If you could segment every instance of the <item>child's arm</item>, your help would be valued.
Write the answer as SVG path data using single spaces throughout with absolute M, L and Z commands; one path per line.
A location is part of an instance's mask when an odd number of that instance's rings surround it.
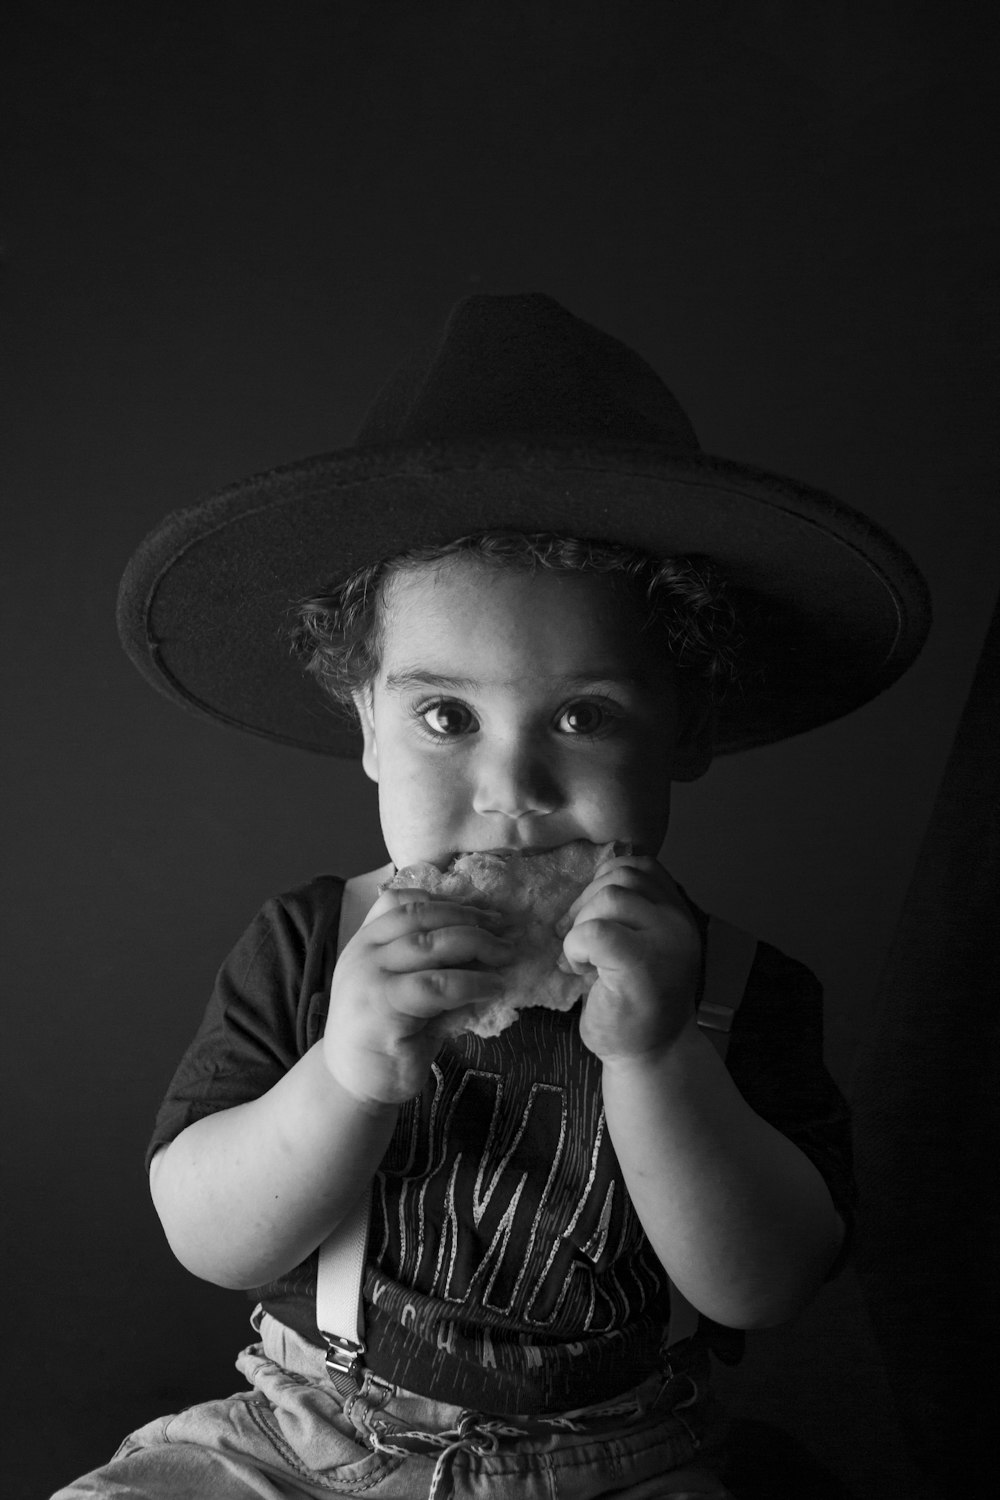
M 489 912 L 395 890 L 380 897 L 368 920 L 344 950 L 335 970 L 325 1036 L 263 1096 L 195 1121 L 154 1157 L 150 1179 L 153 1200 L 174 1254 L 194 1274 L 228 1287 L 249 1289 L 292 1269 L 336 1227 L 374 1174 L 389 1142 L 401 1102 L 420 1092 L 441 1042 L 434 1019 L 460 1006 L 494 998 L 501 985 L 496 973 L 459 967 L 474 962 L 496 966 L 510 959 L 511 944 L 490 931 Z
M 732 1327 L 769 1326 L 791 1317 L 820 1286 L 839 1248 L 844 1229 L 822 1177 L 805 1155 L 747 1105 L 711 1043 L 699 1033 L 693 1014 L 700 964 L 700 936 L 674 884 L 654 860 L 627 858 L 610 864 L 569 912 L 575 923 L 563 943 L 567 957 L 577 969 L 592 963 L 600 974 L 585 1004 L 581 1025 L 582 1040 L 603 1060 L 603 1091 L 609 1131 L 636 1211 L 665 1269 L 687 1299 L 713 1320 Z

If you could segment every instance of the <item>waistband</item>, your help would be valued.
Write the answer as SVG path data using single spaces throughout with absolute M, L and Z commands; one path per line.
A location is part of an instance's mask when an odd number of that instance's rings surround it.
M 507 1415 L 499 1418 L 394 1386 L 365 1370 L 357 1387 L 360 1404 L 367 1410 L 382 1412 L 391 1417 L 392 1428 L 419 1428 L 425 1432 L 451 1432 L 468 1427 L 470 1422 L 488 1422 L 491 1429 L 509 1436 L 538 1437 L 563 1432 L 599 1436 L 645 1420 L 659 1420 L 671 1413 L 687 1426 L 682 1413 L 704 1398 L 707 1370 L 666 1367 L 649 1375 L 635 1386 L 607 1400 L 573 1410 L 550 1414 Z M 258 1332 L 265 1355 L 291 1374 L 304 1378 L 326 1390 L 334 1390 L 325 1363 L 325 1351 L 257 1306 L 250 1320 Z M 344 1404 L 353 1408 L 358 1403 L 353 1396 Z

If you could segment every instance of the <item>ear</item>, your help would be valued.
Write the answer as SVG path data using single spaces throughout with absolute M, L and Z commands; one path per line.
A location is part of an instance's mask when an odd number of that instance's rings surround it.
M 685 695 L 682 705 L 677 739 L 672 760 L 671 779 L 680 782 L 691 782 L 703 776 L 712 762 L 717 719 L 716 709 L 706 694 L 698 692 Z
M 353 699 L 364 741 L 362 763 L 364 771 L 373 782 L 378 783 L 378 758 L 372 704 L 372 697 L 370 687 L 352 693 Z

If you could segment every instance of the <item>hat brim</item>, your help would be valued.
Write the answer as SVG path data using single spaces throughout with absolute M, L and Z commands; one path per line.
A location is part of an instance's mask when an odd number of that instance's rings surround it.
M 749 622 L 750 680 L 721 705 L 716 750 L 725 753 L 773 742 L 828 723 L 865 704 L 897 680 L 918 654 L 930 625 L 930 601 L 924 580 L 900 545 L 871 521 L 821 491 L 742 465 L 705 456 L 679 458 L 656 444 L 507 441 L 340 450 L 252 477 L 197 505 L 171 514 L 142 542 L 126 569 L 119 592 L 118 625 L 125 651 L 153 686 L 184 707 L 236 728 L 312 752 L 357 757 L 362 743 L 354 726 L 326 700 L 290 650 L 288 634 L 297 601 L 323 592 L 363 564 L 413 548 L 492 529 L 558 533 L 617 542 L 660 556 L 707 555 L 726 573 Z

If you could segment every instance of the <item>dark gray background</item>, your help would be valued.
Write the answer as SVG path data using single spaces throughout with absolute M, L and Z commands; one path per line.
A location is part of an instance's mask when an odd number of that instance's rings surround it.
M 50 4 L 15 6 L 5 88 L 4 344 L 9 435 L 3 496 L 6 728 L 4 1165 L 9 1417 L 26 1446 L 3 1492 L 35 1497 L 103 1458 L 128 1427 L 176 1404 L 238 1387 L 230 1359 L 247 1334 L 242 1298 L 196 1283 L 172 1261 L 148 1201 L 140 1159 L 158 1100 L 199 1018 L 218 963 L 265 896 L 322 870 L 355 871 L 383 861 L 373 792 L 357 766 L 325 762 L 205 725 L 152 694 L 120 654 L 112 622 L 117 581 L 133 546 L 163 514 L 253 470 L 348 442 L 381 378 L 468 291 L 544 290 L 641 351 L 677 392 L 707 450 L 800 476 L 872 514 L 911 550 L 933 588 L 937 623 L 923 658 L 895 690 L 848 720 L 781 746 L 720 762 L 698 786 L 680 790 L 665 860 L 699 900 L 810 962 L 828 985 L 828 1057 L 844 1087 L 876 1004 L 882 967 L 996 593 L 995 350 L 988 97 L 993 85 L 989 7 L 703 0 L 658 4 L 384 3 Z M 846 1279 L 792 1331 L 765 1336 L 747 1367 L 756 1408 L 800 1432 L 868 1494 L 903 1473 L 860 1303 Z M 848 1324 L 855 1344 L 832 1355 L 825 1335 Z M 839 1437 L 815 1412 L 837 1403 Z

